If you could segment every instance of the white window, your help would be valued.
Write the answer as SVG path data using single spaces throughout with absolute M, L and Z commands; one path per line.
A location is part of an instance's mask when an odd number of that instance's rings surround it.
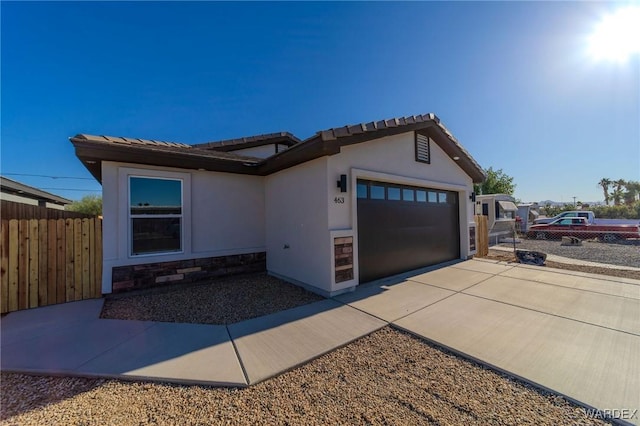
M 160 178 L 141 176 L 129 176 L 129 194 L 130 254 L 134 256 L 151 254 L 174 253 L 183 251 L 183 183 L 181 179 Z

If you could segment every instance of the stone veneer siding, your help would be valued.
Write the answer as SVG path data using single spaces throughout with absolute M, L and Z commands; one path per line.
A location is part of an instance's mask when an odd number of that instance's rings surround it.
M 335 283 L 338 283 L 350 280 L 354 278 L 353 269 L 353 237 L 340 237 L 338 238 L 334 238 L 334 255 L 335 277 Z
M 113 293 L 159 286 L 167 284 L 188 283 L 224 276 L 246 273 L 266 271 L 266 252 L 261 252 L 254 253 L 203 258 L 175 261 L 124 266 L 114 267 L 112 271 L 112 291 Z

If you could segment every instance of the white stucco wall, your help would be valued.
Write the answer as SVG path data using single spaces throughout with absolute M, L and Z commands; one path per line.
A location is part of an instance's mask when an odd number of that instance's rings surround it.
M 224 173 L 164 168 L 123 163 L 102 162 L 103 211 L 103 293 L 111 292 L 111 269 L 117 266 L 257 252 L 265 250 L 264 193 L 264 178 Z M 128 175 L 173 178 L 183 179 L 183 250 L 179 253 L 131 256 L 129 244 L 128 203 Z
M 192 173 L 192 252 L 200 257 L 214 256 L 239 252 L 264 251 L 265 245 L 265 199 L 263 177 L 224 173 L 218 173 L 197 171 Z
M 357 285 L 358 268 L 357 237 L 356 180 L 360 178 L 440 189 L 459 192 L 461 258 L 466 258 L 469 253 L 469 222 L 473 222 L 473 204 L 468 198 L 473 190 L 472 179 L 432 141 L 431 146 L 431 164 L 415 162 L 414 133 L 410 132 L 364 143 L 343 147 L 340 154 L 321 158 L 266 177 L 265 183 L 266 215 L 267 266 L 269 271 L 295 282 L 316 287 L 327 293 L 336 293 Z M 332 243 L 331 236 L 354 236 L 354 280 L 334 284 Z M 342 173 L 348 176 L 348 191 L 342 194 L 336 184 Z
M 341 154 L 324 157 L 263 177 L 104 162 L 102 166 L 103 186 L 104 267 L 103 292 L 111 292 L 111 268 L 116 266 L 266 251 L 268 272 L 293 282 L 314 288 L 323 293 L 334 293 L 346 290 L 357 284 L 358 273 L 356 180 L 360 178 L 454 191 L 459 194 L 461 258 L 469 255 L 468 226 L 473 220 L 473 204 L 469 199 L 473 187 L 471 178 L 432 141 L 431 146 L 431 164 L 416 162 L 413 131 L 341 148 Z M 127 178 L 131 174 L 184 179 L 184 200 L 183 207 L 184 232 L 183 253 L 130 257 L 128 235 L 128 191 Z M 354 236 L 354 280 L 334 284 L 332 239 L 336 236 Z M 348 191 L 342 194 L 336 183 L 342 174 L 348 175 Z
M 469 199 L 473 186 L 472 180 L 434 141 L 430 142 L 431 163 L 427 164 L 415 161 L 415 137 L 413 131 L 363 143 L 343 147 L 340 154 L 329 157 L 328 164 L 327 184 L 333 196 L 344 197 L 345 203 L 329 203 L 328 225 L 330 229 L 353 229 L 356 247 L 354 259 L 357 266 L 357 217 L 356 180 L 359 178 L 426 187 L 459 192 L 461 258 L 466 258 L 469 253 L 469 222 L 473 222 L 473 213 L 474 205 Z M 342 195 L 336 184 L 341 174 L 348 174 L 348 193 Z
M 265 179 L 266 227 L 267 269 L 271 273 L 297 283 L 314 287 L 327 292 L 331 291 L 331 255 L 327 205 L 330 201 L 327 189 L 327 156 L 269 175 Z

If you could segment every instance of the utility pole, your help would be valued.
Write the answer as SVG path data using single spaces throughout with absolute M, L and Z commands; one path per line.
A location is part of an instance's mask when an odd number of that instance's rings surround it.
M 572 197 L 574 202 L 573 201 L 574 209 L 578 208 L 577 207 L 576 202 L 576 198 L 578 198 L 574 196 Z

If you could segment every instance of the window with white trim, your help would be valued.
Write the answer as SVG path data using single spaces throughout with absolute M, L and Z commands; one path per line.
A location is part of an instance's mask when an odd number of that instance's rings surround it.
M 183 183 L 181 179 L 177 179 L 135 176 L 129 176 L 129 204 L 130 254 L 134 256 L 152 254 L 183 252 Z

